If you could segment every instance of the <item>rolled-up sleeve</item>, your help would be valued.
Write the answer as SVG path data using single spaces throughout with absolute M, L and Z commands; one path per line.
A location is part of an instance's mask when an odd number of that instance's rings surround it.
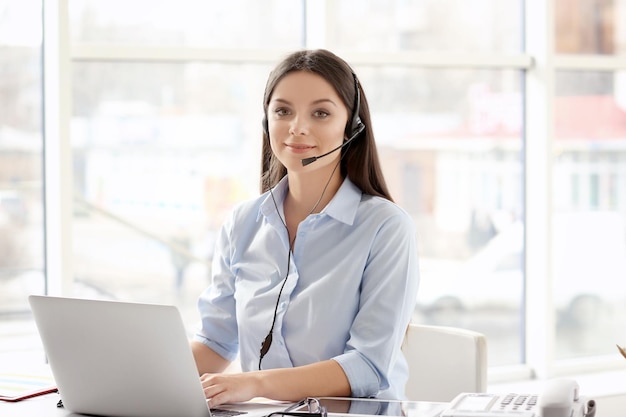
M 351 397 L 367 397 L 374 396 L 380 389 L 380 383 L 379 376 L 374 367 L 357 351 L 351 351 L 332 359 L 341 366 L 350 383 L 352 393 Z
M 213 275 L 211 284 L 201 295 L 198 300 L 198 307 L 201 317 L 201 325 L 193 339 L 202 343 L 226 359 L 232 361 L 237 357 L 238 349 L 238 332 L 234 294 L 235 288 L 234 278 L 229 266 L 229 233 L 230 227 L 228 221 L 221 229 L 217 239 L 212 266 Z

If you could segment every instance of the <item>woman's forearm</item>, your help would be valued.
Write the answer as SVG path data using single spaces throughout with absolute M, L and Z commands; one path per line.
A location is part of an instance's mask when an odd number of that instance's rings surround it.
M 335 360 L 327 360 L 318 363 L 292 368 L 271 369 L 258 372 L 259 382 L 259 389 L 258 396 L 285 401 L 296 401 L 308 396 L 351 396 L 351 390 L 349 382 L 341 366 Z

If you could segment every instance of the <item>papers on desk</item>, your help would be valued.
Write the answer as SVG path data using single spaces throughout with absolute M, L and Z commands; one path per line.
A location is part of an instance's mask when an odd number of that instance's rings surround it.
M 5 374 L 0 374 L 0 401 L 19 401 L 24 399 L 57 391 L 56 385 L 52 376 L 32 374 L 14 373 L 9 373 Z

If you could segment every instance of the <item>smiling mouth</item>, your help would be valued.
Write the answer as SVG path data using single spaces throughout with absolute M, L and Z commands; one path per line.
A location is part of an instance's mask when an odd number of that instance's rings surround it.
M 313 149 L 313 146 L 302 144 L 285 144 L 286 147 L 292 150 L 297 151 L 304 151 L 308 150 Z

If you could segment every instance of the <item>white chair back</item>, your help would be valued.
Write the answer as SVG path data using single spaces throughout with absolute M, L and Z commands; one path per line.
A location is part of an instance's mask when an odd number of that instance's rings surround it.
M 409 377 L 405 393 L 409 400 L 422 401 L 448 402 L 461 392 L 485 392 L 487 388 L 487 347 L 486 338 L 483 334 L 469 330 L 451 327 L 422 325 L 411 323 L 408 328 L 402 347 L 403 352 L 409 365 Z

